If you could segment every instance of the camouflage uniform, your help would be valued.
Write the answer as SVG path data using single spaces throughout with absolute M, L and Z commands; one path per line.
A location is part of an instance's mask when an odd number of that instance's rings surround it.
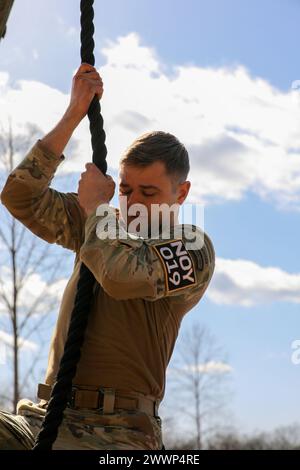
M 71 250 L 75 252 L 74 269 L 63 294 L 57 322 L 51 341 L 45 383 L 49 385 L 54 384 L 63 350 L 75 297 L 81 262 L 85 264 L 95 277 L 94 295 L 85 339 L 73 384 L 78 385 L 110 387 L 135 391 L 162 401 L 165 389 L 165 372 L 173 351 L 182 319 L 200 300 L 208 286 L 214 270 L 215 255 L 212 243 L 206 233 L 194 226 L 184 226 L 184 232 L 179 236 L 173 229 L 166 239 L 163 234 L 157 239 L 131 237 L 111 239 L 103 236 L 105 231 L 98 224 L 105 219 L 103 215 L 98 216 L 95 210 L 87 219 L 79 204 L 77 193 L 62 193 L 49 187 L 58 165 L 65 159 L 64 155 L 57 157 L 42 146 L 38 140 L 35 145 L 9 176 L 1 194 L 1 200 L 11 214 L 42 239 Z M 67 409 L 58 439 L 60 448 L 121 448 L 161 448 L 161 419 L 138 411 L 121 410 L 109 416 L 93 411 Z M 28 414 L 44 413 L 42 406 L 28 403 L 19 408 L 19 412 L 29 421 Z M 195 250 L 184 249 L 194 230 L 203 240 L 203 246 Z M 106 219 L 115 224 L 119 235 L 118 210 L 110 206 Z
M 66 408 L 62 424 L 59 429 L 58 436 L 53 446 L 53 450 L 141 450 L 146 449 L 150 450 L 162 448 L 161 418 L 151 416 L 137 410 L 120 410 L 110 415 L 105 415 L 93 410 L 85 409 L 77 410 Z M 33 447 L 35 438 L 41 427 L 45 411 L 28 400 L 20 400 L 24 402 L 17 408 L 19 414 L 15 415 L 0 410 L 0 450 L 29 450 Z

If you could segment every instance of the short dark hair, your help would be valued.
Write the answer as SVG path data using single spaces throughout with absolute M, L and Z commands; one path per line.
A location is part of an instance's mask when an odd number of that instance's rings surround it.
M 120 163 L 121 164 L 136 166 L 147 166 L 157 161 L 163 162 L 165 166 L 167 174 L 174 177 L 175 183 L 181 183 L 185 181 L 190 169 L 188 152 L 183 144 L 173 135 L 169 133 L 161 131 L 153 131 L 144 134 L 137 138 L 126 150 L 121 158 Z

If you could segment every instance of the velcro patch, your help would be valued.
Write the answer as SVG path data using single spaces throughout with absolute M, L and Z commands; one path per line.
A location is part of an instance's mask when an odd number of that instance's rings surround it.
M 177 290 L 187 288 L 196 284 L 196 274 L 192 258 L 188 251 L 186 249 L 182 240 L 180 239 L 174 240 L 158 244 L 152 246 L 156 251 L 163 264 L 165 273 L 166 289 L 168 292 Z
M 203 252 L 202 248 L 201 250 L 193 250 L 192 252 L 192 256 L 194 256 L 194 261 L 195 259 L 196 263 L 198 270 L 203 271 L 204 267 Z M 207 262 L 206 264 L 208 264 Z

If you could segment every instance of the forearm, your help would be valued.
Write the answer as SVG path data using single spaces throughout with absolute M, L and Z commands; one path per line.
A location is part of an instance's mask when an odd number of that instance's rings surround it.
M 54 128 L 46 135 L 40 140 L 40 143 L 43 148 L 53 153 L 57 157 L 61 156 L 76 127 L 77 127 L 81 120 L 77 112 L 76 112 L 69 106 L 62 118 Z
M 51 152 L 44 149 L 38 140 L 19 164 L 9 175 L 1 193 L 1 202 L 11 214 L 37 236 L 50 243 L 56 243 L 64 247 L 75 251 L 79 250 L 83 240 L 83 233 L 85 221 L 85 216 L 78 202 L 77 194 L 71 193 L 63 193 L 48 187 L 58 167 L 65 158 L 63 154 L 58 158 Z

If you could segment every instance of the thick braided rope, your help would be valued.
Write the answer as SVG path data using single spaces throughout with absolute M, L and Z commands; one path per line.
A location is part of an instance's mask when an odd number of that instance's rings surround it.
M 73 311 L 72 311 L 68 334 L 58 372 L 56 381 L 53 388 L 42 427 L 37 437 L 33 450 L 51 450 L 53 444 L 57 437 L 59 427 L 63 419 L 63 414 L 68 402 L 70 398 L 72 383 L 80 357 L 92 301 L 93 297 L 93 288 L 95 283 L 95 279 L 93 275 L 85 265 L 81 263 L 79 278 Z M 100 105 L 98 98 L 95 96 L 92 101 L 88 111 L 88 116 L 90 123 L 91 138 L 93 153 L 92 160 L 105 175 L 107 169 L 106 159 L 107 151 L 105 144 L 105 133 L 103 129 L 103 122 Z M 93 41 L 94 27 L 93 23 L 94 13 L 93 6 L 94 0 L 81 0 L 80 4 L 81 14 L 81 62 L 89 63 L 94 66 L 95 60 L 93 52 L 94 48 L 94 39 Z

